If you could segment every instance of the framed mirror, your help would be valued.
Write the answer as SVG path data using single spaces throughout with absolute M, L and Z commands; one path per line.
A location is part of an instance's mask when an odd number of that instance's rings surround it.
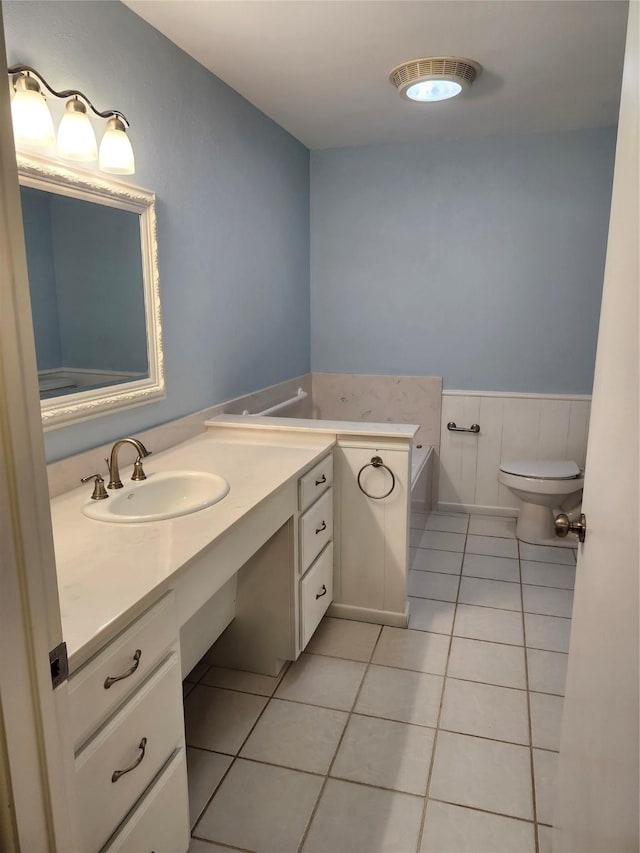
M 47 430 L 153 401 L 165 397 L 156 228 L 155 197 L 152 192 L 102 175 L 19 153 L 17 156 L 42 412 L 43 429 Z

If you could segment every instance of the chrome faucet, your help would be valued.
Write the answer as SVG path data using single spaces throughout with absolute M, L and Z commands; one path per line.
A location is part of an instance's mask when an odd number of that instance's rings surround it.
M 124 487 L 120 477 L 118 462 L 118 452 L 121 446 L 125 444 L 130 444 L 137 450 L 138 455 L 134 465 L 132 480 L 137 481 L 145 480 L 146 476 L 142 467 L 142 459 L 151 454 L 140 441 L 134 438 L 125 438 L 117 441 L 113 445 L 109 459 L 105 460 L 108 465 L 110 479 L 107 488 L 112 489 L 118 489 Z

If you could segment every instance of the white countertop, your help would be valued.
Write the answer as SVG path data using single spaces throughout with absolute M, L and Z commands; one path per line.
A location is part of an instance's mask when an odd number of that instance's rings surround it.
M 345 436 L 374 436 L 384 438 L 412 439 L 419 428 L 419 425 L 350 421 L 254 416 L 232 415 L 227 415 L 223 414 L 204 422 L 207 428 L 226 427 L 241 427 L 245 429 L 263 429 L 268 428 L 272 430 L 295 432 L 315 433 L 319 435 L 326 434 Z
M 53 499 L 51 504 L 62 626 L 72 670 L 94 652 L 96 639 L 106 635 L 109 628 L 156 590 L 171 588 L 171 581 L 185 564 L 221 537 L 237 522 L 285 484 L 308 469 L 334 445 L 336 430 L 315 430 L 316 435 L 283 435 L 281 439 L 213 430 L 144 460 L 146 475 L 163 470 L 197 470 L 219 474 L 230 483 L 230 493 L 213 506 L 185 516 L 151 523 L 121 524 L 96 521 L 84 516 L 80 508 L 91 495 L 91 484 L 86 485 Z M 132 466 L 122 466 L 123 479 L 130 476 Z M 255 420 L 277 422 L 287 419 L 261 418 Z

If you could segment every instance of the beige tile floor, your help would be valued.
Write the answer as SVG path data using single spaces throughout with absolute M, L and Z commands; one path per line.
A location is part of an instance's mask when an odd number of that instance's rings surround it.
M 184 684 L 192 839 L 190 853 L 236 850 L 277 853 L 545 853 L 549 850 L 575 567 L 574 550 L 518 544 L 511 518 L 436 514 L 412 516 L 412 566 L 409 579 L 411 619 L 407 630 L 325 618 L 303 655 L 277 679 L 198 664 Z

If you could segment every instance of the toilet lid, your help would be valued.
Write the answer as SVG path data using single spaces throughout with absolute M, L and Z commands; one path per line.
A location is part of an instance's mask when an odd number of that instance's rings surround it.
M 540 479 L 572 479 L 577 478 L 580 474 L 580 470 L 577 464 L 572 461 L 539 461 L 518 460 L 512 461 L 501 462 L 500 470 L 506 473 L 518 476 Z

